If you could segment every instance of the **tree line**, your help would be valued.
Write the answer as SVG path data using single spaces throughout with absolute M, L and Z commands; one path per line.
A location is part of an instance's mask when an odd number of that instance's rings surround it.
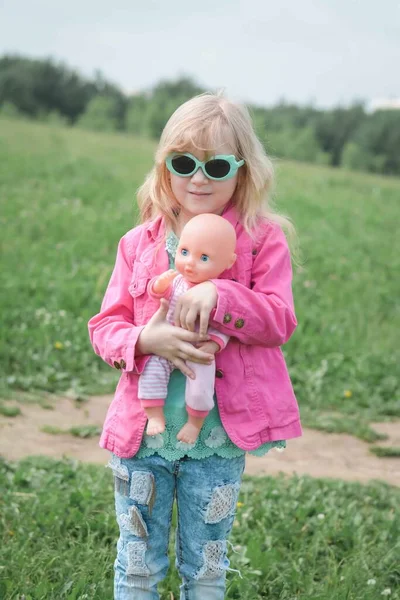
M 90 80 L 63 64 L 50 59 L 35 59 L 13 55 L 0 56 L 0 115 L 12 117 L 29 118 L 101 131 L 118 131 L 157 139 L 170 115 L 183 102 L 195 95 L 205 91 L 189 77 L 182 77 L 175 81 L 161 81 L 151 89 L 135 95 L 124 94 L 118 86 L 106 80 L 99 72 Z M 273 156 L 385 174 L 400 175 L 400 110 L 379 110 L 369 115 L 362 103 L 325 110 L 309 106 L 299 106 L 282 101 L 274 107 L 248 106 L 258 135 L 269 153 Z

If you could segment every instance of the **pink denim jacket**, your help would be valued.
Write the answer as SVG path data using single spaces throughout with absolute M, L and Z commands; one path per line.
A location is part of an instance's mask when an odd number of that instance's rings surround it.
M 295 317 L 291 284 L 292 276 L 290 256 L 285 236 L 277 224 L 264 220 L 259 227 L 256 238 L 252 240 L 239 222 L 234 206 L 229 206 L 222 215 L 235 227 L 237 238 L 237 262 L 213 282 L 217 287 L 218 297 L 217 305 L 210 315 L 210 325 L 231 337 L 227 347 L 215 356 L 216 364 L 215 390 L 222 424 L 231 440 L 243 450 L 253 450 L 266 442 L 301 437 L 302 431 L 297 403 L 280 346 L 288 341 L 297 324 Z M 138 399 L 138 378 L 150 356 L 136 353 L 136 343 L 143 328 L 159 306 L 159 301 L 148 294 L 147 287 L 150 279 L 169 269 L 169 261 L 165 246 L 165 224 L 162 216 L 131 230 L 120 239 L 115 266 L 99 312 L 89 322 L 89 336 L 95 352 L 109 365 L 122 370 L 114 398 L 108 410 L 99 445 L 122 458 L 132 457 L 138 452 L 147 418 Z

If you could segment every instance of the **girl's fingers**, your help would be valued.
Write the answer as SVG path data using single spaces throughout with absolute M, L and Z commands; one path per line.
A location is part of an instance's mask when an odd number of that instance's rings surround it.
M 195 325 L 197 317 L 197 310 L 194 308 L 192 308 L 187 311 L 185 321 L 185 328 L 189 331 L 194 332 L 195 330 Z
M 206 338 L 207 334 L 208 327 L 209 321 L 210 311 L 206 309 L 202 309 L 200 313 L 200 319 L 199 334 L 201 339 L 203 340 Z
M 200 339 L 200 337 L 199 333 L 195 332 L 187 331 L 186 329 L 178 328 L 176 327 L 175 329 L 179 340 L 195 344 L 201 341 L 201 342 L 205 341 Z M 208 335 L 207 334 L 206 338 L 207 342 L 210 339 Z
M 196 348 L 190 344 L 182 344 L 179 350 L 179 355 L 182 359 L 200 363 L 204 364 L 208 364 L 213 361 L 214 357 L 210 354 L 202 351 Z
M 188 311 L 188 309 L 182 306 L 181 307 L 180 313 L 178 319 L 180 320 L 175 324 L 184 329 L 187 329 L 186 324 L 186 318 Z

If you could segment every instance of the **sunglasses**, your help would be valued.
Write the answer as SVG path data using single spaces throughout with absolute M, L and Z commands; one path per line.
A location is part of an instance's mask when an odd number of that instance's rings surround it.
M 167 157 L 166 166 L 170 172 L 181 177 L 191 177 L 200 167 L 205 176 L 210 179 L 219 181 L 223 181 L 234 177 L 239 167 L 244 164 L 244 160 L 237 161 L 234 155 L 217 155 L 210 159 L 204 162 L 199 160 L 194 156 L 188 153 L 179 154 L 175 152 Z

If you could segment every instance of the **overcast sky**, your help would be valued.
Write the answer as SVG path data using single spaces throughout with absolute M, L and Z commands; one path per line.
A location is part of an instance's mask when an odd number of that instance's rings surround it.
M 312 103 L 320 108 L 352 103 L 358 99 L 368 102 L 377 98 L 400 97 L 400 0 L 224 0 L 0 0 L 0 53 L 18 53 L 35 57 L 54 57 L 90 76 L 99 68 L 106 78 L 121 86 L 127 93 L 149 88 L 160 80 L 189 75 L 207 89 L 225 88 L 227 95 L 237 100 L 270 106 L 282 98 L 300 104 Z

